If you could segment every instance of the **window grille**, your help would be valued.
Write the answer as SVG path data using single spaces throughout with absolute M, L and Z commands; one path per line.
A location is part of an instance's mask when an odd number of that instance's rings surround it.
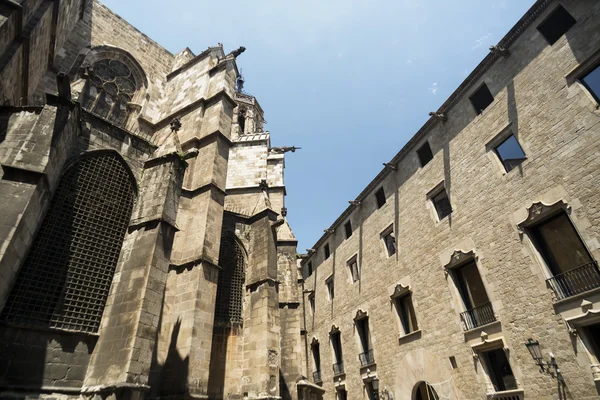
M 17 278 L 1 317 L 4 322 L 20 325 L 40 326 L 66 330 L 93 333 L 98 331 L 126 229 L 129 223 L 135 195 L 130 176 L 117 156 L 103 153 L 86 157 L 66 171 L 52 200 L 50 207 Z
M 222 238 L 219 260 L 222 267 L 223 268 L 219 275 L 216 298 L 215 319 L 215 324 L 239 323 L 243 323 L 242 311 L 245 277 L 245 261 L 244 250 L 234 237 L 230 236 L 226 236 Z
M 126 121 L 128 113 L 128 105 L 132 100 L 137 88 L 135 79 L 129 67 L 120 61 L 104 59 L 94 63 L 90 71 L 90 79 L 88 80 L 86 92 L 84 96 L 82 104 L 84 108 L 103 118 L 108 120 L 118 126 L 123 126 Z

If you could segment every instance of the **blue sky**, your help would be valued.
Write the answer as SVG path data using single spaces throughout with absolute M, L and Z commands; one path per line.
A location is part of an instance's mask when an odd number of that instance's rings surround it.
M 489 46 L 498 42 L 535 1 L 529 0 L 305 0 L 212 1 L 184 0 L 167 3 L 162 0 L 102 0 L 106 5 L 173 53 L 188 47 L 197 54 L 210 46 L 223 43 L 227 52 L 244 45 L 248 50 L 237 59 L 246 80 L 245 90 L 257 97 L 263 107 L 274 146 L 301 146 L 302 150 L 286 155 L 286 174 L 288 219 L 299 241 L 298 252 L 311 247 L 347 206 L 380 171 L 383 163 L 391 159 L 428 118 L 428 112 L 436 110 L 488 52 Z

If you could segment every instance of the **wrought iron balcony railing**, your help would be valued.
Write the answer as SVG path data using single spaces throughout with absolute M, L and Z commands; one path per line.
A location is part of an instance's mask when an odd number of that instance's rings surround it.
M 558 301 L 590 290 L 600 287 L 600 271 L 596 260 L 573 269 L 554 276 L 554 277 L 547 279 L 547 281 L 555 293 Z
M 339 362 L 334 364 L 333 365 L 334 376 L 336 376 L 344 373 L 344 366 L 343 362 Z
M 496 318 L 491 303 L 487 303 L 482 305 L 466 311 L 460 314 L 464 326 L 464 330 L 467 331 L 496 321 Z
M 317 383 L 322 382 L 321 373 L 321 371 L 319 370 L 313 372 L 313 381 Z
M 358 355 L 360 360 L 361 366 L 364 366 L 369 365 L 374 363 L 374 356 L 373 351 L 372 349 Z

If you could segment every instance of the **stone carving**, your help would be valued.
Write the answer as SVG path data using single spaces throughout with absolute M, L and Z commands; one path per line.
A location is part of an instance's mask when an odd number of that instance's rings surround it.
M 281 146 L 283 147 L 274 147 L 270 149 L 270 152 L 277 154 L 283 154 L 287 152 L 294 152 L 297 150 L 301 149 L 301 147 L 291 146 L 292 147 L 285 146 Z

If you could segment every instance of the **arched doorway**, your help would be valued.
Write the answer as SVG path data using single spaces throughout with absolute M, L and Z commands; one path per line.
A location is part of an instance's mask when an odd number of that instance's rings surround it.
M 417 384 L 414 391 L 413 396 L 413 400 L 438 400 L 440 399 L 437 393 L 429 383 L 421 381 Z

